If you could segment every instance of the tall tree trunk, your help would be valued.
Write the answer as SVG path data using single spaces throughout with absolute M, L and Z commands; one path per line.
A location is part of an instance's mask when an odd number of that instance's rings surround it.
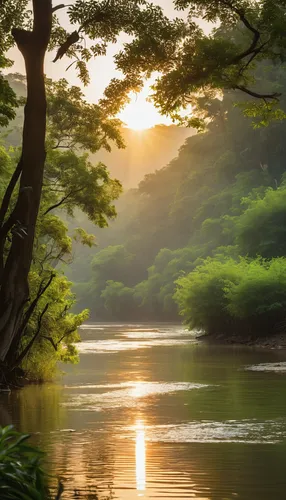
M 46 101 L 44 75 L 44 60 L 51 32 L 52 18 L 52 5 L 51 0 L 33 0 L 34 23 L 32 32 L 17 29 L 13 30 L 13 35 L 19 49 L 24 57 L 27 77 L 27 99 L 25 110 L 22 151 L 22 169 L 19 194 L 15 209 L 11 215 L 14 229 L 11 246 L 6 260 L 1 278 L 0 305 L 0 361 L 4 362 L 12 342 L 22 321 L 24 308 L 29 298 L 28 276 L 31 265 L 36 224 L 41 197 L 45 156 L 46 112 Z

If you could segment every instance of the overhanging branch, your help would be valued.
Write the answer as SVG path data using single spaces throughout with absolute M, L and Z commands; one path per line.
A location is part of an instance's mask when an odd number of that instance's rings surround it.
M 61 9 L 68 8 L 68 7 L 72 7 L 72 4 L 64 5 L 66 4 L 62 4 L 58 5 L 52 8 L 52 13 L 53 13 Z
M 242 85 L 235 84 L 233 87 L 233 88 L 241 91 L 255 98 L 267 100 L 274 100 L 278 101 L 282 94 L 280 93 L 265 94 L 253 91 Z

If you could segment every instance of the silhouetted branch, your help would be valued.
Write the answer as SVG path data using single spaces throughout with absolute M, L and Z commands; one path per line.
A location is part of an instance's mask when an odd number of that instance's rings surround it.
M 52 8 L 52 13 L 53 13 L 61 9 L 71 7 L 72 5 L 73 4 L 64 5 L 66 4 L 61 4 L 59 5 L 58 5 Z
M 253 91 L 242 85 L 239 85 L 235 84 L 233 88 L 241 91 L 253 97 L 266 100 L 269 99 L 278 101 L 282 94 L 280 93 L 266 94 L 260 93 Z

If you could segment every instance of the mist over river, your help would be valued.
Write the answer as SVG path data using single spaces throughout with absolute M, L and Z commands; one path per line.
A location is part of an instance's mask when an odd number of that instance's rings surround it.
M 49 472 L 62 478 L 65 488 L 63 499 L 82 498 L 110 498 L 126 500 L 144 499 L 253 500 L 286 500 L 286 351 L 268 351 L 257 348 L 207 345 L 196 340 L 195 336 L 180 325 L 142 324 L 95 324 L 84 326 L 81 331 L 83 342 L 79 344 L 80 362 L 77 366 L 61 366 L 66 373 L 57 383 L 40 386 L 28 386 L 19 391 L 0 395 L 0 410 L 1 426 L 12 422 L 19 430 L 32 433 L 34 442 L 47 451 Z

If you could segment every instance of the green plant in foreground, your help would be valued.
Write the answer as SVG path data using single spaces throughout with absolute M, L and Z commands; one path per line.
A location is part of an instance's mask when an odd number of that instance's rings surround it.
M 47 475 L 42 469 L 41 464 L 44 453 L 34 447 L 27 445 L 26 443 L 30 436 L 26 434 L 19 433 L 14 430 L 13 426 L 8 426 L 0 429 L 0 496 L 1 500 L 38 500 L 51 499 L 47 483 Z M 57 497 L 60 498 L 60 491 Z

